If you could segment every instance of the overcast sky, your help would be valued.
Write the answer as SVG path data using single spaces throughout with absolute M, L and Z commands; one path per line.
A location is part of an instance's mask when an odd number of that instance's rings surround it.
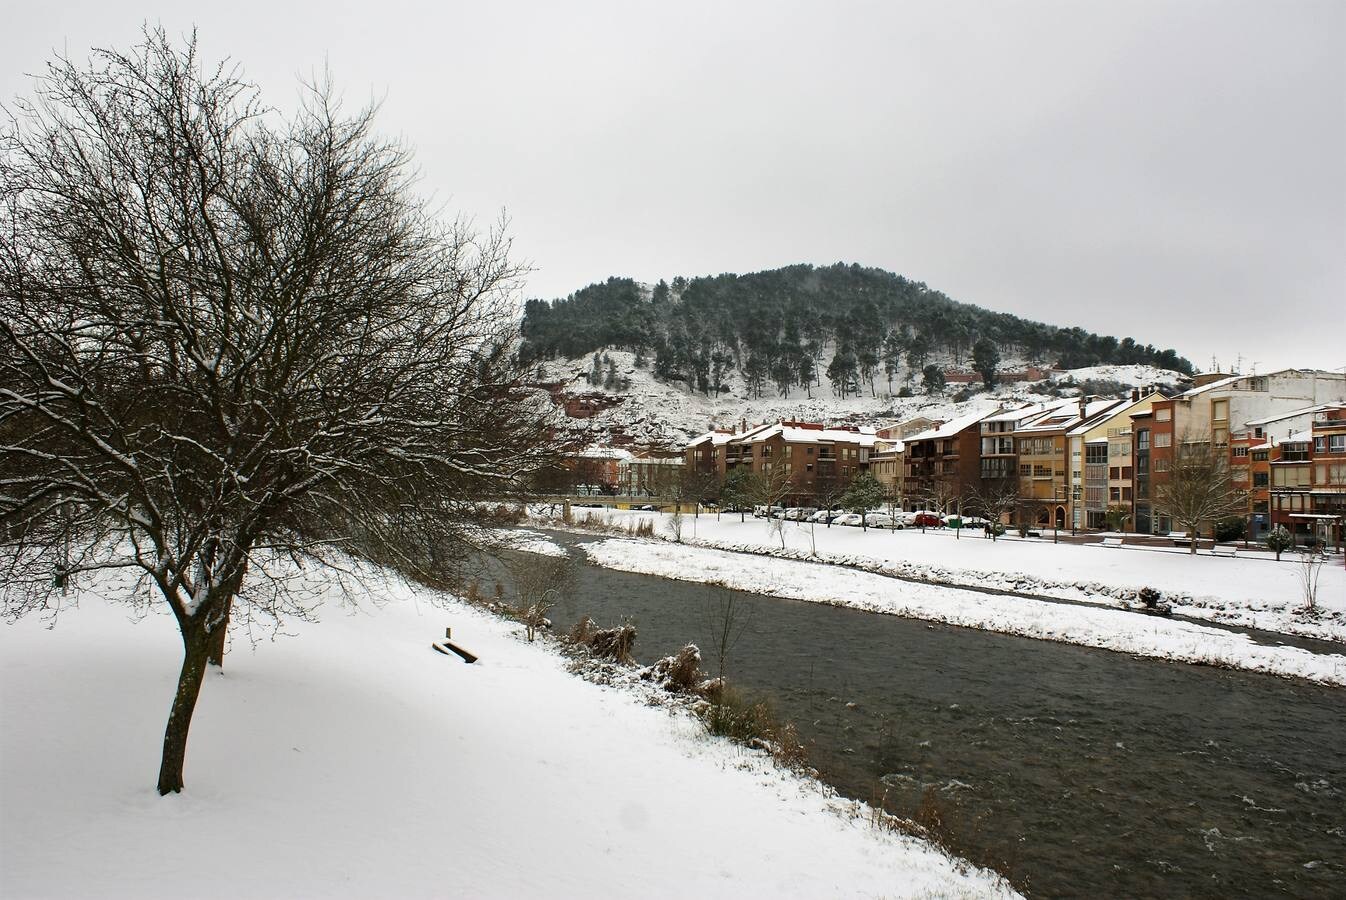
M 450 208 L 487 220 L 506 209 L 519 255 L 533 264 L 527 295 L 554 298 L 616 273 L 644 280 L 843 260 L 892 270 L 981 306 L 1175 348 L 1205 370 L 1215 355 L 1221 367 L 1346 367 L 1346 1 L 875 3 L 291 3 L 244 0 L 206 4 L 104 1 L 93 3 L 9 3 L 0 35 L 0 98 L 29 92 L 29 74 L 58 50 L 83 59 L 91 46 L 128 46 L 145 19 L 181 34 L 195 26 L 206 58 L 233 57 L 276 107 L 293 105 L 297 79 L 327 65 L 350 102 L 382 99 L 381 125 L 413 146 L 425 188 Z

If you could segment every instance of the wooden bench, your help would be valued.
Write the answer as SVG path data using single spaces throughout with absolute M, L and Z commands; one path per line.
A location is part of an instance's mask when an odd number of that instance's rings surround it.
M 1184 532 L 1169 532 L 1168 537 L 1175 546 L 1190 546 L 1193 538 Z
M 1238 547 L 1230 545 L 1223 546 L 1216 545 L 1211 549 L 1211 555 L 1221 557 L 1233 558 L 1236 557 Z
M 1104 537 L 1101 542 L 1102 546 L 1107 547 L 1120 547 L 1124 544 L 1122 538 L 1118 537 Z

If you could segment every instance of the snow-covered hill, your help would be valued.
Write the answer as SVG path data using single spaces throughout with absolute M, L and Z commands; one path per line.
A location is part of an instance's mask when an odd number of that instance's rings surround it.
M 979 389 L 981 384 L 950 384 L 941 394 L 927 395 L 922 389 L 919 374 L 905 370 L 895 375 L 890 386 L 882 372 L 874 379 L 873 390 L 865 383 L 863 396 L 837 397 L 825 372 L 808 391 L 794 386 L 785 397 L 772 386 L 764 387 L 761 398 L 752 396 L 738 371 L 728 374 L 724 389 L 717 398 L 689 390 L 684 383 L 656 381 L 649 367 L 637 367 L 635 354 L 609 348 L 599 353 L 604 371 L 610 358 L 618 375 L 630 382 L 623 388 L 608 388 L 589 382 L 594 357 L 548 361 L 539 365 L 538 380 L 565 383 L 568 394 L 602 393 L 621 401 L 585 421 L 599 443 L 616 428 L 639 445 L 680 446 L 684 441 L 713 427 L 789 419 L 875 425 L 886 424 L 920 415 L 943 420 L 1012 403 L 1040 401 L 1045 396 L 1032 388 L 1056 390 L 1067 397 L 1086 382 L 1116 382 L 1127 387 L 1171 388 L 1185 380 L 1179 372 L 1138 365 L 1098 366 L 1052 373 L 1044 382 L 1003 384 L 988 392 Z M 950 359 L 935 357 L 930 362 L 946 369 L 968 369 Z M 1002 362 L 1001 371 L 1026 369 L 1027 362 L 1012 359 Z M 955 398 L 967 387 L 971 396 L 961 401 Z M 914 396 L 897 396 L 905 386 Z

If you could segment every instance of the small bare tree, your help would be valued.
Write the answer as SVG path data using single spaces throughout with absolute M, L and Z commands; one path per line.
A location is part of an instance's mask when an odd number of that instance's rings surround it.
M 1299 559 L 1298 575 L 1304 600 L 1303 610 L 1311 614 L 1317 613 L 1316 599 L 1320 574 L 1327 556 L 1312 547 L 1307 547 Z
M 524 624 L 527 641 L 534 642 L 538 630 L 548 626 L 548 614 L 557 604 L 573 594 L 577 578 L 576 565 L 569 556 L 540 556 L 526 553 L 508 566 L 517 598 L 514 615 Z
M 795 486 L 791 473 L 785 469 L 783 465 L 778 464 L 762 472 L 754 472 L 751 484 L 751 493 L 755 504 L 765 506 L 768 514 L 767 523 L 769 532 L 773 534 L 780 540 L 783 550 L 786 544 L 783 518 L 776 518 L 771 515 L 773 508 L 781 504 L 785 498 L 794 492 Z
M 850 486 L 850 480 L 837 475 L 827 474 L 818 476 L 814 483 L 813 490 L 814 499 L 821 509 L 830 511 L 839 507 Z M 830 529 L 831 523 L 830 519 L 826 524 Z
M 306 617 L 312 605 L 285 587 L 295 559 L 344 560 L 352 554 L 397 565 L 414 577 L 439 581 L 463 545 L 459 529 L 483 493 L 511 493 L 549 460 L 550 404 L 521 386 L 511 294 L 520 274 L 501 230 L 479 235 L 465 224 L 441 225 L 411 193 L 408 154 L 374 136 L 371 110 L 342 115 L 326 86 L 316 86 L 293 119 L 265 116 L 253 89 L 229 67 L 205 67 L 192 40 L 179 48 L 155 30 L 130 52 L 99 51 L 87 66 L 58 58 L 0 132 L 0 535 L 4 539 L 0 599 L 9 618 L 44 608 L 54 590 L 110 570 L 130 570 L 173 611 L 185 652 L 163 742 L 157 790 L 181 791 L 188 731 L 209 657 L 220 659 L 231 614 Z
M 990 537 L 995 540 L 1002 524 L 1002 519 L 1007 520 L 1011 518 L 1022 502 L 1018 478 L 1007 477 L 985 480 L 972 495 L 968 504 L 991 523 L 989 531 Z
M 1223 454 L 1216 452 L 1209 441 L 1194 441 L 1185 436 L 1176 453 L 1167 479 L 1158 483 L 1155 490 L 1156 506 L 1186 531 L 1190 539 L 1190 553 L 1196 554 L 1198 528 L 1203 523 L 1242 513 L 1247 507 L 1246 492 L 1235 487 L 1227 460 Z

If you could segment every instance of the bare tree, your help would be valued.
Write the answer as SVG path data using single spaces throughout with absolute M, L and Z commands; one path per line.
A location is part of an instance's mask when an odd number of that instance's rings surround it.
M 1310 614 L 1316 614 L 1317 610 L 1316 602 L 1319 577 L 1327 555 L 1309 546 L 1302 554 L 1299 563 L 1298 575 L 1305 602 L 1303 610 Z
M 991 525 L 989 533 L 993 541 L 996 538 L 1003 519 L 1009 520 L 1020 506 L 1021 498 L 1019 479 L 1012 477 L 985 479 L 971 496 L 969 503 L 978 513 L 990 521 Z
M 520 553 L 518 558 L 507 563 L 517 598 L 514 615 L 524 624 L 527 641 L 534 641 L 538 630 L 548 626 L 548 613 L 559 602 L 573 595 L 577 580 L 576 564 L 569 556 L 540 556 L 529 553 Z
M 1210 442 L 1189 440 L 1186 436 L 1176 451 L 1167 479 L 1158 483 L 1155 490 L 1156 507 L 1166 513 L 1187 532 L 1190 539 L 1190 553 L 1196 554 L 1198 528 L 1203 523 L 1242 513 L 1246 508 L 1246 492 L 1235 487 L 1226 457 L 1215 451 Z
M 794 480 L 791 473 L 780 463 L 767 470 L 753 473 L 750 491 L 755 504 L 766 507 L 768 530 L 780 540 L 783 550 L 786 544 L 783 518 L 777 518 L 771 515 L 773 508 L 781 505 L 785 498 L 795 491 Z
M 187 735 L 209 656 L 220 659 L 231 614 L 305 617 L 311 607 L 285 585 L 295 560 L 370 558 L 431 581 L 447 571 L 463 543 L 460 527 L 484 493 L 511 493 L 548 460 L 549 405 L 521 384 L 509 297 L 520 274 L 500 228 L 480 235 L 463 222 L 442 226 L 411 193 L 408 154 L 373 135 L 371 110 L 344 115 L 325 85 L 312 86 L 301 109 L 289 120 L 264 111 L 235 68 L 203 66 L 193 39 L 178 48 L 159 30 L 129 52 L 99 51 L 87 66 L 58 58 L 0 131 L 0 524 L 5 541 L 2 600 L 10 618 L 47 607 L 54 589 L 111 570 L 129 570 L 173 611 L 184 644 L 183 661 L 163 743 L 158 791 L 181 791 Z
M 820 508 L 830 511 L 839 507 L 842 499 L 850 488 L 850 480 L 834 474 L 818 475 L 814 483 L 814 498 Z M 830 518 L 826 524 L 830 529 L 831 523 Z

